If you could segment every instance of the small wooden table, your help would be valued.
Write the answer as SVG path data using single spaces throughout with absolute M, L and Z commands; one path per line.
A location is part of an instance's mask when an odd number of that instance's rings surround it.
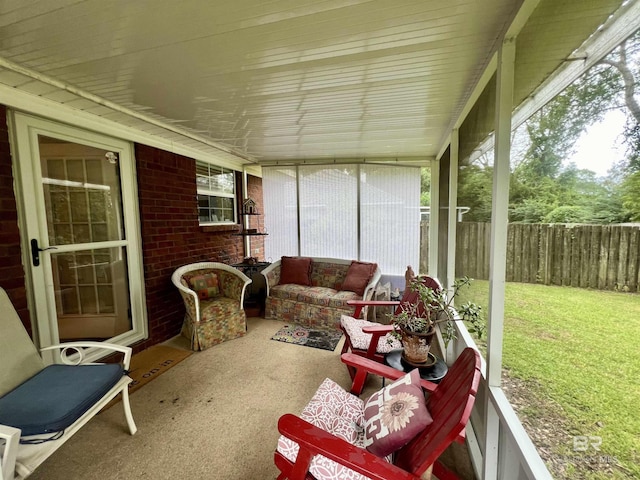
M 442 380 L 448 371 L 448 367 L 442 359 L 436 356 L 436 363 L 430 366 L 419 367 L 420 375 L 422 379 L 435 383 L 437 383 Z M 388 366 L 404 372 L 408 372 L 417 367 L 415 367 L 405 362 L 402 356 L 403 349 L 396 349 L 398 350 L 393 350 L 384 357 L 384 363 Z

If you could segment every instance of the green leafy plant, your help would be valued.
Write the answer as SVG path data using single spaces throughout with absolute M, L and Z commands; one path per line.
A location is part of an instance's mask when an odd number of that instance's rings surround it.
M 472 280 L 466 276 L 454 280 L 450 294 L 444 289 L 435 290 L 425 285 L 419 277 L 412 280 L 409 285 L 410 289 L 417 293 L 417 302 L 405 304 L 399 312 L 389 315 L 392 324 L 397 327 L 391 334 L 399 340 L 402 338 L 400 329 L 410 333 L 419 334 L 430 333 L 437 325 L 442 324 L 442 335 L 446 346 L 452 340 L 456 338 L 456 332 L 453 321 L 468 321 L 468 330 L 481 339 L 485 329 L 485 324 L 482 317 L 482 307 L 474 302 L 467 301 L 456 309 L 453 307 L 455 299 L 462 289 L 470 285 Z

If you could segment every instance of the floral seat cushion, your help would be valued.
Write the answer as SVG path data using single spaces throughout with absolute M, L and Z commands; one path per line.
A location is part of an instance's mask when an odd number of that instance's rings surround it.
M 221 318 L 229 317 L 237 313 L 239 309 L 238 306 L 238 301 L 234 299 L 223 297 L 219 297 L 209 300 L 201 301 L 200 306 L 201 309 L 200 314 L 202 323 L 213 321 L 216 321 Z
M 327 378 L 320 386 L 309 403 L 302 412 L 300 417 L 320 428 L 331 433 L 356 446 L 364 449 L 364 436 L 362 432 L 364 403 L 361 399 L 347 392 L 334 382 Z M 367 480 L 368 478 L 321 455 L 316 455 L 311 463 L 309 471 L 317 480 Z M 278 441 L 277 451 L 290 461 L 295 462 L 299 448 L 298 444 L 282 435 Z
M 346 303 L 350 300 L 360 300 L 362 297 L 353 292 L 347 291 L 338 291 L 332 288 L 316 286 L 312 287 L 307 287 L 294 284 L 285 284 L 272 287 L 270 293 L 271 297 L 279 299 L 291 300 L 311 305 L 315 305 L 335 308 L 339 308 L 352 311 L 352 307 Z
M 381 324 L 360 319 L 356 319 L 346 315 L 342 315 L 341 320 L 341 324 L 344 330 L 349 337 L 353 348 L 361 350 L 368 350 L 372 335 L 362 331 L 362 327 L 377 326 Z M 380 337 L 376 350 L 377 353 L 384 354 L 396 349 L 402 348 L 401 342 L 390 334 Z

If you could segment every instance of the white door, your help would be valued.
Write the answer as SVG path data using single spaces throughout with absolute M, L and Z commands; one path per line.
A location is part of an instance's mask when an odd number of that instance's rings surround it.
M 142 281 L 134 162 L 131 145 L 127 142 L 21 114 L 14 114 L 18 152 L 18 167 L 22 200 L 22 220 L 26 225 L 31 283 L 35 300 L 37 332 L 41 347 L 62 341 L 77 340 L 111 341 L 122 344 L 130 344 L 146 336 Z

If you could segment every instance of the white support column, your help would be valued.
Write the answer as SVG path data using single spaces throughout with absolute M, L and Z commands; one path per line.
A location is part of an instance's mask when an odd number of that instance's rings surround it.
M 456 250 L 457 214 L 457 205 L 459 150 L 459 129 L 454 129 L 451 134 L 450 153 L 449 186 L 448 211 L 448 227 L 447 250 L 447 267 L 448 285 L 445 287 L 451 292 L 455 278 Z
M 440 160 L 430 160 L 430 205 L 429 228 L 429 249 L 428 272 L 419 272 L 431 275 L 430 276 L 438 278 L 438 255 L 439 251 L 438 244 L 438 231 L 440 206 L 439 201 L 439 184 Z
M 511 119 L 513 107 L 513 92 L 515 61 L 515 38 L 504 39 L 498 54 L 494 161 L 490 258 L 489 301 L 489 311 L 487 343 L 487 380 L 489 389 L 500 387 L 501 382 L 503 338 L 505 287 L 509 192 Z M 498 478 L 499 443 L 499 417 L 492 403 L 490 392 L 486 391 L 486 430 L 483 480 L 493 480 Z

